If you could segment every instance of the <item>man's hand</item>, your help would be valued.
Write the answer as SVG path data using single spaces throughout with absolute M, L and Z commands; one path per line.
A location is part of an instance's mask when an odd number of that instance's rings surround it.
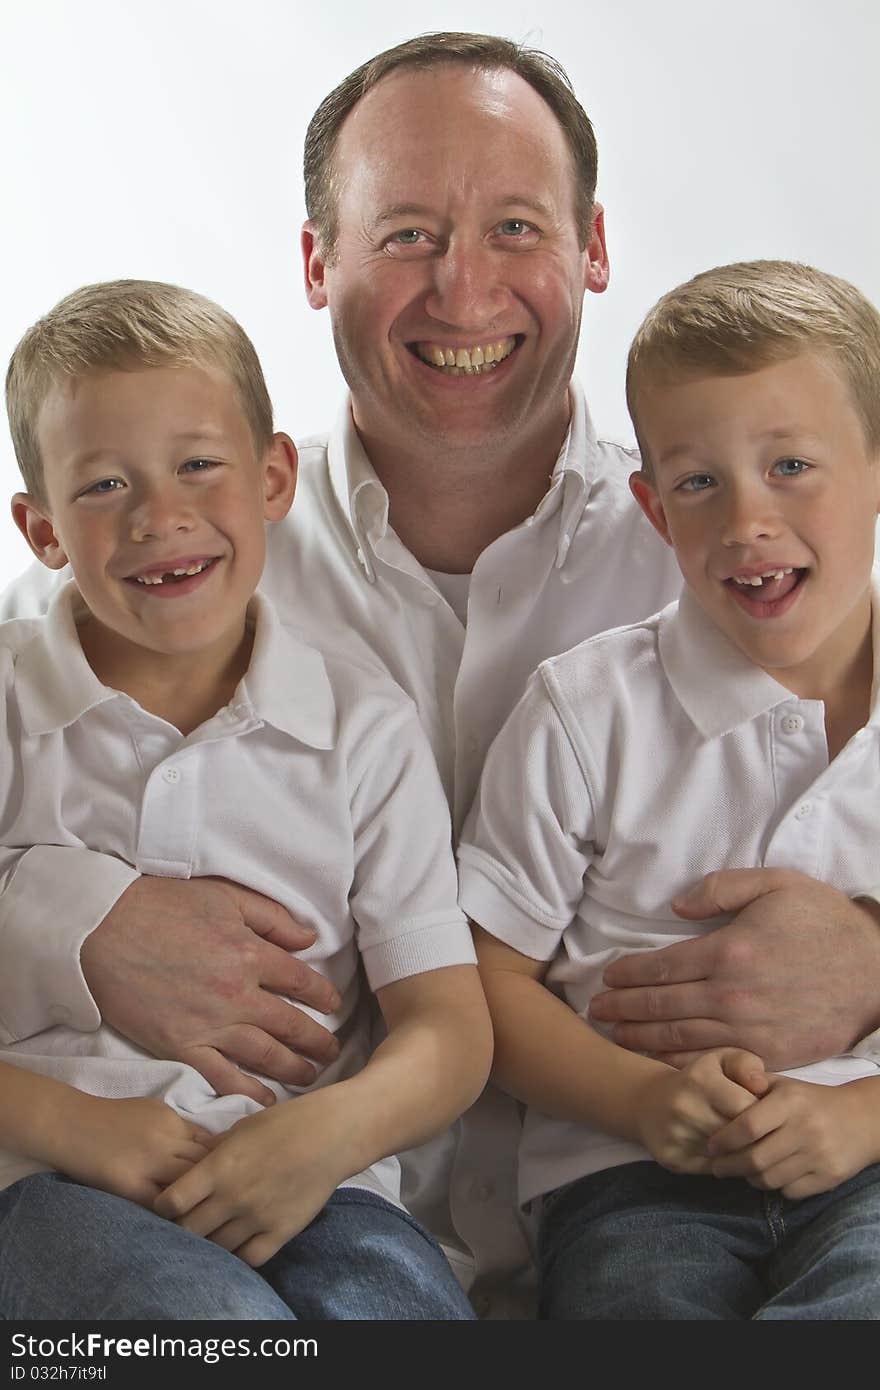
M 760 1055 L 770 1070 L 787 1069 L 846 1051 L 880 1023 L 880 925 L 875 904 L 851 901 L 838 891 L 797 872 L 778 869 L 726 870 L 710 875 L 672 906 L 680 917 L 698 920 L 729 912 L 738 913 L 733 921 L 691 941 L 621 958 L 608 967 L 603 977 L 610 990 L 593 998 L 590 1017 L 614 1024 L 613 1037 L 619 1044 L 680 1066 L 708 1048 L 736 1045 Z
M 105 1022 L 156 1056 L 176 1059 L 197 1069 L 219 1094 L 245 1094 L 266 1105 L 274 1102 L 273 1092 L 239 1068 L 245 1067 L 291 1085 L 307 1085 L 316 1071 L 299 1053 L 324 1063 L 339 1054 L 334 1036 L 280 996 L 290 996 L 326 1014 L 340 1006 L 339 996 L 329 981 L 287 954 L 313 944 L 315 931 L 296 922 L 283 907 L 259 894 L 223 880 L 142 877 L 134 882 L 84 943 L 80 958 L 85 978 Z

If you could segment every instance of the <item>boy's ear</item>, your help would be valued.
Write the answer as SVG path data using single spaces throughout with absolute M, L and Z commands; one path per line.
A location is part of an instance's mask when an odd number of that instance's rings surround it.
M 325 262 L 321 252 L 318 231 L 314 223 L 309 219 L 303 226 L 301 238 L 306 294 L 310 306 L 315 309 L 325 308 L 328 303 L 325 285 Z
M 61 569 L 67 564 L 68 558 L 54 527 L 51 516 L 46 507 L 30 494 L 17 493 L 12 497 L 11 509 L 14 522 L 23 535 L 33 553 L 43 564 L 52 569 Z
M 632 494 L 654 528 L 668 544 L 672 544 L 665 513 L 655 488 L 642 472 L 638 471 L 630 475 L 629 486 Z
M 264 516 L 266 520 L 279 521 L 289 512 L 295 492 L 297 475 L 297 452 L 291 437 L 282 433 L 276 433 L 264 459 L 263 472 Z

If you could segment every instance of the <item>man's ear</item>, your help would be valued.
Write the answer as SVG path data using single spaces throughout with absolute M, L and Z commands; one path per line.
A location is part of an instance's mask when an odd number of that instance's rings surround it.
M 325 308 L 328 303 L 325 285 L 325 262 L 321 251 L 318 231 L 313 221 L 309 220 L 303 226 L 301 238 L 306 294 L 310 306 L 315 309 Z
M 69 562 L 55 529 L 51 516 L 46 507 L 30 494 L 17 493 L 12 498 L 11 509 L 14 522 L 23 535 L 33 553 L 43 564 L 52 569 L 59 570 Z
M 629 486 L 632 494 L 654 528 L 668 544 L 672 544 L 665 513 L 655 487 L 639 470 L 630 475 Z
M 277 432 L 263 462 L 264 518 L 275 522 L 287 515 L 293 500 L 297 477 L 297 452 L 291 437 Z
M 585 275 L 584 280 L 585 289 L 595 293 L 601 293 L 607 288 L 610 277 L 610 268 L 606 246 L 604 220 L 604 210 L 601 204 L 595 202 L 589 240 L 586 249 Z

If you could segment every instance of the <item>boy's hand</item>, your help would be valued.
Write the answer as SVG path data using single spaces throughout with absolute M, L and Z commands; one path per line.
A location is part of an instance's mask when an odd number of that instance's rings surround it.
M 781 1191 L 788 1198 L 799 1199 L 832 1189 L 877 1159 L 876 1091 L 866 1100 L 863 1082 L 856 1081 L 833 1087 L 771 1075 L 766 1096 L 711 1137 L 708 1144 L 712 1174 L 718 1177 L 744 1177 L 756 1188 Z
M 168 1105 L 156 1099 L 106 1099 L 72 1091 L 69 1110 L 59 1117 L 58 1133 L 62 1136 L 55 1165 L 60 1171 L 79 1182 L 150 1207 L 160 1192 L 207 1155 L 214 1137 L 199 1126 L 178 1116 Z
M 240 1120 L 215 1142 L 214 1150 L 157 1198 L 153 1210 L 177 1224 L 220 1245 L 254 1267 L 262 1265 L 316 1216 L 347 1173 L 338 1160 L 344 1149 L 347 1126 L 343 1108 L 334 1095 L 341 1088 L 332 1086 Z
M 681 1070 L 670 1069 L 659 1075 L 652 1075 L 638 1101 L 638 1125 L 642 1141 L 657 1161 L 670 1171 L 686 1173 L 708 1173 L 713 1169 L 707 1151 L 707 1141 L 712 1134 L 755 1104 L 755 1098 L 766 1090 L 767 1079 L 761 1059 L 755 1055 L 738 1049 L 717 1049 L 704 1054 Z

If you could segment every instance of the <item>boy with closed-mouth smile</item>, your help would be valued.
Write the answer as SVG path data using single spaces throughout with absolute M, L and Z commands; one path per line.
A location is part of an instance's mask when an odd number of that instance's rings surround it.
M 880 791 L 880 584 L 872 572 L 880 489 L 880 315 L 852 286 L 806 266 L 757 261 L 708 271 L 663 298 L 642 324 L 630 350 L 627 386 L 643 463 L 630 488 L 657 531 L 673 547 L 686 583 L 680 600 L 648 621 L 598 636 L 541 666 L 493 746 L 460 848 L 460 902 L 478 927 L 478 954 L 496 1034 L 495 1078 L 528 1107 L 519 1161 L 520 1198 L 538 1205 L 542 1316 L 558 1319 L 835 1319 L 880 1317 L 880 1065 L 866 1049 L 773 1075 L 758 1055 L 729 1046 L 707 1051 L 680 1069 L 614 1044 L 589 1019 L 610 962 L 684 938 L 672 906 L 700 876 L 718 869 L 780 868 L 811 873 L 856 898 L 878 881 Z
M 267 523 L 283 519 L 293 500 L 297 458 L 291 439 L 273 430 L 271 405 L 254 349 L 237 323 L 214 304 L 173 285 L 121 280 L 76 291 L 27 332 L 14 353 L 6 385 L 11 429 L 28 491 L 13 499 L 14 518 L 41 562 L 73 573 L 43 618 L 1 624 L 0 891 L 16 897 L 21 930 L 38 930 L 15 876 L 22 858 L 59 845 L 115 857 L 121 890 L 141 874 L 232 879 L 277 901 L 304 922 L 313 972 L 310 1089 L 256 1076 L 266 1107 L 247 1094 L 218 1094 L 192 1064 L 156 1057 L 120 1036 L 91 1008 L 0 1050 L 0 1240 L 5 1268 L 17 1275 L 34 1240 L 47 1262 L 39 1281 L 17 1278 L 4 1313 L 21 1319 L 53 1317 L 61 1305 L 78 1317 L 472 1319 L 472 1311 L 441 1251 L 402 1206 L 397 1152 L 444 1128 L 478 1096 L 489 1070 L 491 1032 L 466 921 L 458 908 L 447 804 L 413 704 L 392 681 L 307 646 L 285 627 L 260 591 Z M 371 1053 L 362 968 L 388 1030 Z

